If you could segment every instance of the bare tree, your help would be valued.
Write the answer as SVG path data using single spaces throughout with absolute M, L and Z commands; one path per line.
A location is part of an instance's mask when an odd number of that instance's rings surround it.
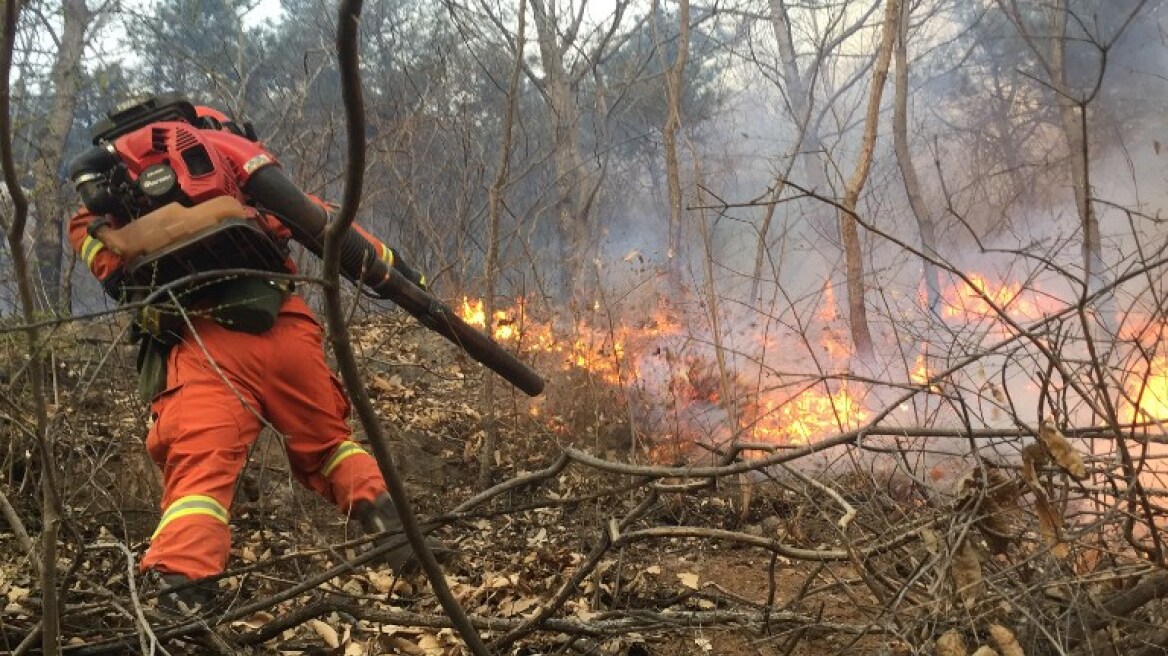
M 845 253 L 849 323 L 856 352 L 861 357 L 871 356 L 874 349 L 868 324 L 865 300 L 865 279 L 863 257 L 856 220 L 856 211 L 860 194 L 866 182 L 871 168 L 877 134 L 881 99 L 890 64 L 892 48 L 896 38 L 899 15 L 899 0 L 887 0 L 879 50 L 873 72 L 861 146 L 856 167 L 847 182 L 839 216 L 840 233 Z
M 894 148 L 897 164 L 900 170 L 909 204 L 917 223 L 923 252 L 933 258 L 937 257 L 935 223 L 927 206 L 912 158 L 909 145 L 907 127 L 909 66 L 907 56 L 907 44 L 912 4 L 906 3 L 902 6 L 896 41 L 895 55 L 896 73 L 893 126 Z M 930 259 L 924 259 L 922 263 L 927 305 L 934 314 L 940 311 L 941 293 L 938 272 Z
M 22 3 L 6 2 L 4 9 L 3 43 L 0 47 L 0 162 L 14 212 L 7 236 L 26 326 L 27 353 L 30 362 L 31 404 L 35 418 L 35 447 L 40 460 L 41 519 L 44 525 L 40 537 L 41 559 L 39 570 L 43 603 L 41 629 L 43 654 L 54 656 L 60 653 L 61 634 L 60 630 L 61 612 L 57 588 L 57 559 L 61 514 L 61 506 L 56 487 L 56 462 L 48 431 L 49 422 L 44 385 L 46 356 L 39 331 L 35 325 L 37 306 L 33 291 L 32 273 L 26 255 L 23 241 L 28 215 L 28 200 L 19 182 L 12 141 L 11 104 L 10 83 L 14 50 Z
M 36 208 L 35 250 L 39 277 L 50 307 L 58 307 L 61 303 L 62 284 L 61 275 L 63 260 L 63 223 L 68 214 L 69 201 L 60 175 L 65 159 L 65 148 L 74 119 L 82 80 L 81 62 L 87 42 L 87 30 L 96 14 L 88 8 L 86 0 L 61 0 L 63 27 L 60 35 L 45 32 L 53 42 L 55 55 L 48 82 L 52 92 L 51 101 L 44 127 L 33 143 L 38 152 L 34 169 L 36 184 L 33 203 Z M 30 10 L 38 13 L 38 22 L 49 25 L 49 19 L 41 13 L 43 9 L 34 7 Z
M 500 227 L 503 210 L 503 197 L 509 181 L 511 161 L 512 137 L 519 99 L 519 86 L 523 65 L 523 55 L 526 42 L 525 34 L 527 6 L 526 0 L 521 0 L 518 12 L 517 26 L 513 53 L 514 63 L 509 81 L 503 115 L 502 136 L 499 146 L 497 172 L 489 191 L 489 219 L 484 308 L 485 318 L 485 329 L 488 335 L 493 334 L 495 322 L 496 291 L 499 273 Z M 484 379 L 484 407 L 487 423 L 485 436 L 479 456 L 479 486 L 485 489 L 490 485 L 498 439 L 497 410 L 495 406 L 496 382 L 494 377 L 489 376 Z
M 1050 89 L 1057 105 L 1060 131 L 1067 148 L 1067 162 L 1081 230 L 1084 279 L 1084 296 L 1094 293 L 1106 286 L 1109 278 L 1104 260 L 1099 221 L 1094 205 L 1090 168 L 1091 160 L 1088 137 L 1088 106 L 1097 98 L 1106 72 L 1108 51 L 1145 6 L 1146 0 L 1137 1 L 1113 35 L 1109 39 L 1091 33 L 1086 20 L 1073 12 L 1067 0 L 1054 0 L 1042 3 L 1032 9 L 1040 21 L 1028 20 L 1016 0 L 997 0 L 997 5 L 1008 18 L 1035 57 L 1041 72 L 1040 82 Z M 1068 81 L 1067 46 L 1072 39 L 1084 40 L 1097 49 L 1100 55 L 1098 67 L 1086 89 L 1077 89 Z M 1084 36 L 1073 36 L 1067 29 L 1072 19 Z M 1110 321 L 1105 312 L 1102 320 Z
M 680 0 L 678 7 L 678 25 L 677 49 L 673 63 L 662 62 L 662 68 L 665 72 L 666 110 L 666 119 L 662 132 L 668 193 L 668 209 L 669 213 L 667 245 L 669 258 L 676 257 L 681 254 L 683 227 L 682 184 L 680 173 L 678 146 L 678 132 L 681 127 L 681 105 L 682 87 L 688 55 L 689 39 L 690 3 L 686 0 Z M 666 50 L 661 44 L 658 32 L 660 3 L 655 0 L 653 4 L 654 19 L 652 24 L 659 55 L 664 59 Z M 680 274 L 678 266 L 670 266 L 670 273 L 676 287 L 680 288 Z
M 870 63 L 854 67 L 843 81 L 833 87 L 825 81 L 824 70 L 832 68 L 841 46 L 863 28 L 880 3 L 873 2 L 857 15 L 853 15 L 846 4 L 830 16 L 817 38 L 810 57 L 802 56 L 806 63 L 802 63 L 792 17 L 794 8 L 785 0 L 768 0 L 766 18 L 777 49 L 780 74 L 775 81 L 783 95 L 786 113 L 795 127 L 795 138 L 784 167 L 777 174 L 768 195 L 770 201 L 763 206 L 763 219 L 760 224 L 752 274 L 751 298 L 757 298 L 766 256 L 771 247 L 771 234 L 779 202 L 787 188 L 786 182 L 797 163 L 803 175 L 802 186 L 822 196 L 834 196 L 832 179 L 829 175 L 830 157 L 822 136 L 822 124 L 825 116 L 838 110 L 837 103 L 843 95 L 861 80 L 868 70 Z M 807 228 L 811 233 L 826 237 L 832 230 L 826 212 L 811 211 Z
M 585 161 L 580 144 L 580 113 L 576 96 L 582 82 L 612 44 L 629 1 L 621 0 L 616 3 L 608 26 L 589 47 L 584 38 L 587 2 L 581 2 L 573 15 L 566 15 L 566 8 L 553 0 L 531 0 L 532 19 L 536 32 L 542 75 L 536 75 L 528 68 L 528 75 L 539 89 L 547 104 L 552 136 L 552 155 L 557 195 L 555 206 L 560 245 L 560 293 L 574 289 L 582 266 L 592 249 L 590 236 L 593 205 L 604 178 L 605 168 Z
M 488 656 L 488 649 L 450 590 L 441 567 L 422 533 L 387 439 L 360 375 L 347 322 L 348 314 L 339 293 L 339 284 L 342 236 L 350 229 L 360 204 L 364 178 L 366 143 L 365 118 L 357 39 L 362 0 L 344 0 L 338 9 L 337 54 L 346 119 L 347 155 L 343 200 L 337 218 L 326 226 L 322 256 L 325 281 L 326 315 L 339 368 L 346 382 L 359 418 L 369 437 L 377 461 L 409 542 L 438 599 L 472 654 L 476 656 Z

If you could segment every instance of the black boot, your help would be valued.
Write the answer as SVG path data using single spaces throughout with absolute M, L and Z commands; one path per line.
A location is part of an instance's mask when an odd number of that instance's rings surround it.
M 393 544 L 398 546 L 391 549 L 381 558 L 381 562 L 388 565 L 400 574 L 416 572 L 420 567 L 420 563 L 402 531 L 402 525 L 396 509 L 388 493 L 383 493 L 371 501 L 358 501 L 353 508 L 353 513 L 366 534 L 380 536 L 373 541 L 376 547 Z M 439 562 L 446 562 L 452 554 L 436 539 L 427 536 L 426 543 Z
M 150 575 L 153 580 L 153 584 L 158 590 L 158 609 L 175 617 L 190 617 L 208 613 L 213 611 L 218 600 L 218 588 L 214 583 L 202 580 L 194 580 L 184 575 L 152 571 Z

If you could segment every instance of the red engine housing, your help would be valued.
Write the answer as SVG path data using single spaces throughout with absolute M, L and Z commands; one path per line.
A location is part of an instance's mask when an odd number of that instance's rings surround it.
M 290 232 L 276 218 L 254 211 L 241 189 L 253 172 L 276 161 L 260 144 L 230 133 L 200 129 L 184 122 L 165 121 L 150 124 L 121 136 L 114 141 L 114 147 L 131 179 L 144 188 L 150 186 L 155 174 L 143 179 L 142 174 L 153 166 L 166 165 L 174 172 L 174 183 L 167 175 L 165 188 L 182 192 L 149 197 L 145 204 L 154 205 L 177 201 L 192 206 L 222 196 L 233 196 L 248 209 L 248 215 L 237 220 L 227 220 L 185 241 L 131 263 L 131 277 L 137 284 L 152 285 L 169 282 L 191 274 L 219 269 L 250 268 L 280 272 L 296 272 L 284 246 Z
M 275 162 L 261 145 L 230 134 L 203 130 L 182 122 L 157 122 L 117 138 L 114 145 L 132 178 L 136 181 L 144 170 L 153 165 L 164 164 L 173 169 L 179 187 L 193 205 L 216 197 L 226 195 L 245 201 L 240 188 L 257 166 Z

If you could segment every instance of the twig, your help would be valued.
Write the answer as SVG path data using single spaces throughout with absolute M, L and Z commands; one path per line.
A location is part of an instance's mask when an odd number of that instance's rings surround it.
M 12 652 L 12 656 L 22 656 L 27 653 L 36 645 L 43 631 L 43 620 L 37 622 L 33 629 L 17 646 Z
M 465 513 L 488 500 L 508 491 L 543 481 L 558 475 L 571 461 L 567 454 L 561 454 L 552 464 L 543 469 L 510 479 L 485 490 L 461 503 L 453 509 L 452 514 Z
M 786 471 L 805 483 L 819 490 L 832 497 L 845 511 L 837 523 L 841 531 L 846 531 L 848 527 L 855 518 L 857 514 L 856 509 L 850 504 L 837 492 L 833 489 L 805 475 L 793 468 L 784 466 Z
M 119 551 L 126 556 L 127 581 L 135 617 L 142 630 L 141 645 L 143 654 L 153 654 L 157 649 L 164 654 L 169 654 L 160 644 L 144 614 L 136 587 L 134 566 L 135 558 L 132 552 L 123 543 L 97 543 L 86 547 L 87 550 L 111 549 Z M 148 636 L 150 643 L 145 642 Z
M 358 37 L 362 0 L 343 0 L 338 8 L 337 55 L 347 132 L 346 174 L 340 210 L 335 220 L 326 227 L 323 251 L 326 313 L 335 355 L 354 407 L 367 434 L 407 538 L 436 596 L 470 651 L 476 656 L 489 656 L 489 652 L 447 585 L 444 574 L 422 534 L 377 415 L 362 382 L 349 334 L 339 293 L 339 282 L 342 236 L 350 229 L 360 203 L 365 164 L 365 122 L 358 50 Z
M 21 549 L 27 556 L 35 577 L 40 577 L 40 566 L 37 560 L 35 547 L 21 519 L 5 494 L 0 488 L 0 510 L 13 532 Z
M 609 612 L 590 620 L 550 619 L 540 624 L 543 631 L 598 638 L 663 627 L 708 626 L 723 624 L 754 625 L 759 621 L 759 614 L 720 610 L 659 612 L 639 611 L 633 613 Z M 429 615 L 397 610 L 376 609 L 363 605 L 339 603 L 335 601 L 318 601 L 270 622 L 260 629 L 244 635 L 239 642 L 245 645 L 260 644 L 291 628 L 315 618 L 338 611 L 366 622 L 434 629 L 449 628 L 453 625 L 449 618 L 439 615 Z M 822 630 L 853 634 L 864 633 L 864 629 L 842 624 L 821 624 L 806 616 L 784 612 L 778 620 L 796 626 L 816 626 Z M 523 625 L 524 620 L 471 616 L 469 620 L 475 628 L 487 631 L 513 630 Z

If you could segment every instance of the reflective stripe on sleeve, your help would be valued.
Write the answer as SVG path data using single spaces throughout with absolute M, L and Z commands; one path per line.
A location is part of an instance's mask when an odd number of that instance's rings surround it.
M 181 497 L 167 507 L 151 539 L 156 538 L 170 522 L 185 516 L 198 515 L 204 515 L 212 517 L 225 524 L 229 522 L 227 509 L 212 497 L 201 495 L 191 495 Z
M 351 456 L 359 454 L 368 454 L 361 446 L 354 442 L 350 441 L 345 441 L 336 448 L 323 469 L 322 474 L 326 477 L 330 476 L 331 474 L 342 461 Z
M 81 258 L 85 261 L 86 265 L 91 268 L 96 255 L 104 248 L 104 244 L 100 241 L 90 236 L 86 236 L 81 244 L 80 251 Z

